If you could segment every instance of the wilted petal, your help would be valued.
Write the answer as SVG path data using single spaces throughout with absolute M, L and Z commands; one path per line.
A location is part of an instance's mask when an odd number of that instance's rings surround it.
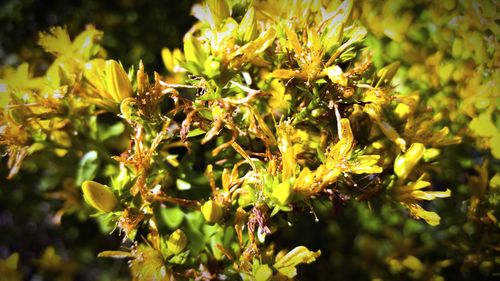
M 427 211 L 417 204 L 412 204 L 407 206 L 409 209 L 412 216 L 423 219 L 431 226 L 435 226 L 440 224 L 440 217 L 437 213 L 433 212 Z
M 245 14 L 242 20 L 239 25 L 238 32 L 238 37 L 244 42 L 248 42 L 253 40 L 257 37 L 258 33 L 257 24 L 255 15 L 255 11 L 253 7 L 250 7 L 246 13 Z
M 422 200 L 432 200 L 436 198 L 443 198 L 450 197 L 451 195 L 451 190 L 447 189 L 446 191 L 422 191 L 418 190 L 414 191 L 411 193 L 412 197 Z
M 409 174 L 420 159 L 423 155 L 425 151 L 425 146 L 421 143 L 413 143 L 405 154 L 399 154 L 394 163 L 394 171 L 397 176 L 401 179 L 405 179 Z
M 350 172 L 358 174 L 369 173 L 367 174 L 377 173 L 381 173 L 383 169 L 382 168 L 382 167 L 376 165 L 381 156 L 378 155 L 360 155 L 362 156 L 358 156 L 355 160 L 350 163 L 351 164 L 351 168 Z

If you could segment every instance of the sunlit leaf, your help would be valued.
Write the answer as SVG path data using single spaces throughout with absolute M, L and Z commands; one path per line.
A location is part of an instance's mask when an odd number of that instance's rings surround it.
M 98 154 L 96 151 L 92 150 L 88 152 L 87 152 L 80 160 L 77 172 L 76 179 L 76 185 L 80 185 L 85 181 L 89 180 L 93 180 L 97 173 L 100 163 L 100 159 L 98 158 Z

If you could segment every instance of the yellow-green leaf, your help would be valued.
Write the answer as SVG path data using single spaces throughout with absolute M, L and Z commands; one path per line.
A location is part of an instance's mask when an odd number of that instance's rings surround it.
M 377 86 L 382 84 L 390 84 L 391 81 L 397 72 L 398 68 L 399 70 L 400 62 L 396 61 L 384 67 L 377 72 L 377 76 L 379 77 L 379 82 L 378 80 Z
M 218 203 L 213 200 L 208 200 L 208 201 L 204 203 L 201 207 L 201 211 L 203 216 L 208 223 L 215 223 L 219 221 L 222 218 L 223 214 L 223 209 Z
M 262 281 L 268 281 L 272 279 L 273 273 L 272 269 L 266 264 L 261 264 L 255 269 L 253 274 L 255 279 L 255 280 Z
M 187 244 L 187 238 L 185 234 L 181 229 L 177 229 L 170 235 L 167 241 L 167 246 L 169 251 L 170 251 L 174 254 L 178 254 L 182 252 L 185 248 Z
M 481 137 L 491 137 L 499 130 L 497 130 L 495 125 L 492 120 L 490 114 L 486 112 L 482 112 L 479 116 L 474 118 L 469 125 L 469 127 L 473 133 Z
M 287 205 L 291 200 L 293 196 L 293 192 L 292 194 L 293 189 L 291 185 L 286 178 L 285 181 L 275 186 L 272 192 L 272 195 L 281 206 Z

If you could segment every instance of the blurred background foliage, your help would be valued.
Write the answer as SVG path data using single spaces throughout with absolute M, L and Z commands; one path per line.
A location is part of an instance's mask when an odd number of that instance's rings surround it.
M 87 24 L 93 24 L 98 29 L 104 31 L 104 37 L 101 42 L 112 58 L 119 59 L 125 66 L 136 65 L 141 58 L 146 66 L 159 70 L 163 68 L 161 57 L 161 48 L 166 47 L 171 48 L 181 46 L 183 34 L 194 24 L 194 17 L 190 16 L 190 9 L 195 1 L 191 0 L 181 1 L 114 0 L 106 1 L 89 1 L 79 0 L 75 1 L 51 0 L 3 0 L 0 12 L 0 59 L 3 64 L 17 64 L 23 61 L 37 61 L 48 55 L 36 44 L 38 32 L 45 30 L 52 26 L 59 25 L 67 26 L 70 36 L 74 36 L 82 31 Z
M 342 205 L 332 207 L 328 201 L 315 206 L 319 222 L 315 222 L 311 215 L 298 213 L 291 218 L 295 231 L 282 231 L 275 240 L 280 248 L 289 246 L 298 240 L 310 249 L 322 249 L 322 257 L 299 271 L 299 280 L 408 280 L 482 280 L 500 278 L 500 257 L 498 212 L 500 180 L 499 153 L 499 77 L 500 51 L 498 47 L 499 7 L 495 1 L 376 1 L 362 0 L 355 3 L 355 14 L 370 32 L 365 44 L 373 53 L 373 61 L 377 68 L 397 60 L 402 63 L 395 80 L 397 92 L 410 95 L 418 90 L 422 102 L 427 103 L 431 109 L 442 114 L 440 122 L 450 127 L 453 134 L 464 137 L 461 144 L 444 148 L 440 157 L 443 164 L 434 170 L 439 179 L 432 185 L 453 188 L 452 198 L 434 201 L 430 207 L 442 216 L 441 225 L 433 227 L 393 211 L 401 206 L 386 206 L 375 201 L 372 206 L 352 200 Z M 47 197 L 55 182 L 77 169 L 78 163 L 60 163 L 52 168 L 49 159 L 45 168 L 25 167 L 23 175 L 7 182 L 7 170 L 2 168 L 0 175 L 0 277 L 21 274 L 26 280 L 128 280 L 128 270 L 122 261 L 95 258 L 96 253 L 120 245 L 118 235 L 100 235 L 110 230 L 79 214 L 78 209 L 62 217 L 60 225 L 53 221 L 54 215 L 62 206 L 57 194 Z M 192 26 L 195 19 L 189 15 L 193 1 L 121 1 L 3 0 L 0 11 L 0 60 L 3 65 L 17 65 L 23 61 L 37 62 L 40 67 L 48 57 L 36 44 L 36 33 L 55 25 L 66 25 L 72 37 L 90 23 L 105 33 L 102 43 L 110 58 L 119 59 L 126 67 L 136 65 L 141 58 L 148 69 L 166 72 L 161 57 L 161 49 L 181 46 L 183 34 Z

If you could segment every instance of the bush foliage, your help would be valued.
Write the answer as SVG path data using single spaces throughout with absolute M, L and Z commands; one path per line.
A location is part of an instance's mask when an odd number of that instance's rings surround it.
M 498 4 L 494 1 L 309 1 L 266 1 L 210 0 L 193 5 L 191 12 L 197 20 L 184 36 L 182 46 L 161 49 L 163 69 L 149 69 L 153 55 L 137 46 L 148 60 L 125 65 L 102 46 L 103 32 L 91 24 L 72 37 L 65 25 L 56 25 L 38 34 L 37 43 L 51 58 L 33 56 L 16 66 L 0 67 L 0 144 L 5 154 L 1 196 L 5 225 L 10 227 L 0 252 L 0 272 L 10 280 L 29 278 L 83 280 L 130 278 L 134 280 L 344 280 L 348 278 L 382 280 L 428 280 L 493 278 L 500 274 L 498 205 L 500 181 L 499 82 Z M 48 237 L 37 238 L 32 246 L 13 241 L 30 227 L 17 230 L 11 216 L 38 217 L 34 227 Z M 165 43 L 156 37 L 151 50 Z M 127 29 L 113 32 L 127 36 Z

